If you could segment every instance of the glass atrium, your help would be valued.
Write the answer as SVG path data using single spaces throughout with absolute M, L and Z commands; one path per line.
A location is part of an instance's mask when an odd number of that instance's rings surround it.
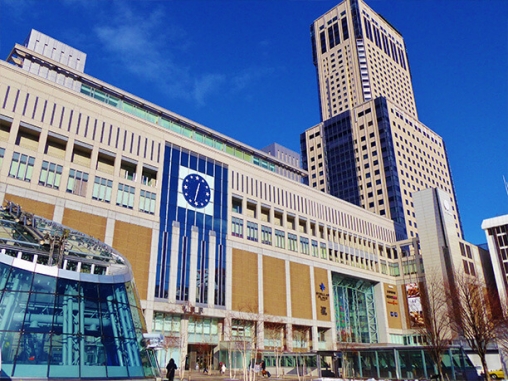
M 8 202 L 0 211 L 0 312 L 1 378 L 24 378 L 37 379 L 60 378 L 118 379 L 153 378 L 158 375 L 158 368 L 151 351 L 147 349 L 143 338 L 146 328 L 129 263 L 117 252 L 100 241 L 58 224 L 22 211 L 19 206 Z

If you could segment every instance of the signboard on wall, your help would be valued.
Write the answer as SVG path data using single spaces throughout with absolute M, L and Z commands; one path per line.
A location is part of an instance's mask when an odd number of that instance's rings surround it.
M 420 291 L 418 283 L 410 283 L 405 285 L 406 291 L 410 327 L 420 327 L 424 325 L 423 316 L 423 310 L 422 308 Z
M 401 329 L 402 327 L 402 322 L 400 314 L 399 295 L 397 290 L 397 286 L 393 285 L 384 284 L 385 300 L 388 317 L 388 325 L 390 328 Z

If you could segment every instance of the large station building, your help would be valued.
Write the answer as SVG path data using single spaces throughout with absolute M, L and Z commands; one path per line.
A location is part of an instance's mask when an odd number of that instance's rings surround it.
M 316 19 L 311 26 L 312 53 L 317 75 L 319 93 L 321 122 L 301 134 L 302 159 L 303 167 L 309 171 L 308 184 L 313 187 L 394 220 L 398 239 L 418 237 L 419 229 L 412 194 L 427 188 L 440 188 L 450 195 L 450 210 L 454 216 L 456 232 L 459 237 L 463 236 L 459 213 L 445 145 L 442 138 L 419 120 L 413 90 L 409 61 L 403 36 L 388 21 L 373 10 L 363 0 L 346 0 Z
M 415 328 L 422 322 L 419 289 L 425 273 L 437 271 L 444 277 L 466 265 L 469 271 L 481 269 L 477 247 L 464 241 L 457 232 L 458 223 L 452 185 L 444 189 L 430 182 L 412 197 L 411 218 L 421 235 L 404 233 L 405 226 L 388 214 L 376 213 L 305 184 L 311 172 L 300 168 L 298 155 L 275 144 L 260 151 L 84 73 L 86 54 L 33 29 L 24 44 L 16 44 L 6 62 L 0 62 L 0 202 L 13 202 L 40 216 L 92 236 L 117 250 L 131 263 L 148 331 L 165 336 L 164 348 L 158 352 L 161 364 L 173 356 L 181 366 L 193 367 L 201 353 L 213 353 L 224 361 L 231 361 L 224 353 L 234 342 L 250 340 L 260 354 L 285 353 L 287 367 L 295 366 L 291 353 L 325 354 L 332 359 L 342 340 L 364 349 L 370 366 L 359 365 L 361 376 L 392 378 L 425 378 L 434 372 L 420 345 L 425 344 Z M 373 99 L 365 107 L 364 115 L 391 111 L 389 103 Z M 449 369 L 449 377 L 456 378 L 453 367 L 467 365 L 457 349 Z M 352 20 L 339 24 L 353 36 Z M 411 103 L 403 114 L 415 118 Z M 436 138 L 429 149 L 440 147 Z M 427 135 L 422 144 L 434 137 Z M 234 361 L 230 367 L 242 367 Z

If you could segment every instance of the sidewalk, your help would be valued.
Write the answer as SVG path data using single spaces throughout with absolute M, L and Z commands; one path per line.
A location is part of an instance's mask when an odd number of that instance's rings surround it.
M 235 377 L 230 377 L 229 371 L 226 371 L 227 374 L 221 375 L 219 371 L 215 370 L 208 374 L 203 374 L 202 372 L 192 371 L 190 374 L 189 371 L 185 371 L 184 377 L 181 380 L 178 376 L 178 370 L 175 376 L 175 381 L 215 381 L 213 380 L 231 381 L 235 380 L 239 381 L 243 381 L 243 376 L 242 372 L 237 372 Z M 256 381 L 267 380 L 278 381 L 276 380 L 291 381 L 298 381 L 298 377 L 295 375 L 284 375 L 281 377 L 276 377 L 272 372 L 272 376 L 269 378 L 263 378 L 258 372 L 254 379 Z M 319 378 L 316 376 L 301 376 L 299 381 L 308 381 L 313 380 Z

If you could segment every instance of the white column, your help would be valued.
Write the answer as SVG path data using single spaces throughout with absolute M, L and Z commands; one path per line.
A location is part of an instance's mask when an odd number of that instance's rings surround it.
M 232 311 L 232 279 L 233 275 L 232 270 L 232 250 L 231 245 L 227 245 L 226 252 L 226 264 L 225 295 L 225 299 L 226 311 Z
M 216 235 L 214 231 L 210 231 L 208 240 L 209 244 L 208 253 L 208 282 L 207 280 L 208 285 L 207 296 L 208 304 L 207 302 L 209 308 L 213 308 L 214 304 L 215 292 L 215 281 L 216 273 L 215 275 L 216 261 L 215 262 L 216 254 Z
M 257 315 L 258 313 L 257 332 L 258 332 L 257 339 L 257 345 L 262 351 L 264 348 L 264 321 L 261 320 L 261 317 L 264 316 L 264 296 L 263 273 L 263 255 L 258 253 L 258 308 Z
M 286 310 L 287 310 L 286 314 L 288 318 L 292 318 L 292 310 L 291 295 L 291 291 L 290 270 L 290 262 L 286 260 L 285 263 L 285 272 L 287 296 L 286 303 Z
M 179 255 L 180 233 L 180 225 L 178 221 L 173 221 L 171 231 L 171 235 L 170 262 L 169 285 L 168 296 L 168 300 L 171 304 L 176 302 L 177 275 Z M 163 287 L 162 283 L 159 287 Z
M 332 273 L 331 271 L 327 271 L 328 279 L 328 283 L 327 287 L 329 288 L 330 292 L 329 291 L 330 297 L 330 310 L 332 327 L 331 330 L 331 338 L 327 338 L 327 342 L 328 344 L 329 340 L 330 339 L 333 344 L 332 345 L 332 350 L 336 350 L 337 327 L 336 316 L 335 305 L 333 285 L 332 278 Z M 326 348 L 329 349 L 331 348 Z
M 108 215 L 106 221 L 106 225 L 104 243 L 105 243 L 110 246 L 113 246 L 113 240 L 115 227 L 116 217 L 116 213 L 109 211 L 108 210 Z
M 158 228 L 152 228 L 152 235 L 150 253 L 149 271 L 148 278 L 148 287 L 147 291 L 145 312 L 144 313 L 146 322 L 149 324 L 153 321 L 153 316 L 155 288 L 156 281 L 157 267 L 157 258 L 159 238 L 160 231 Z M 151 332 L 151 325 L 149 329 Z M 157 223 L 157 227 L 160 225 Z
M 57 222 L 58 223 L 62 223 L 65 206 L 65 200 L 61 198 L 57 198 L 54 208 L 53 221 Z
M 198 227 L 193 225 L 191 230 L 190 245 L 190 250 L 189 273 L 189 280 L 188 301 L 191 306 L 194 306 L 196 301 L 196 292 L 197 284 L 196 286 L 197 272 L 198 256 L 199 242 Z
M 311 298 L 312 318 L 315 323 L 317 321 L 316 300 L 315 279 L 314 266 L 309 266 L 310 278 L 311 294 Z M 314 323 L 312 327 L 312 348 L 317 349 L 318 347 L 318 332 L 317 325 Z

